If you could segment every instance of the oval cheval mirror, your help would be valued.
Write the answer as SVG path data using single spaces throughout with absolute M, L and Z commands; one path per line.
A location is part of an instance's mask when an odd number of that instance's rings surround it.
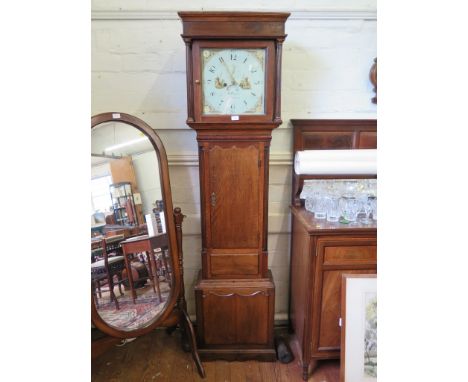
M 110 336 L 122 339 L 141 336 L 159 327 L 181 327 L 185 351 L 191 349 L 199 373 L 203 376 L 204 372 L 198 356 L 192 325 L 186 311 L 182 272 L 181 226 L 183 217 L 180 209 L 173 210 L 166 152 L 160 138 L 152 128 L 139 118 L 123 113 L 104 113 L 91 117 L 91 266 L 92 321 L 96 328 Z

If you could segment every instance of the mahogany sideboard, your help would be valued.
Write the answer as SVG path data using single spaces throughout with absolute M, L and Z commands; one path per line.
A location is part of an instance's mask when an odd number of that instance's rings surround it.
M 352 224 L 330 223 L 325 220 L 318 220 L 304 208 L 304 201 L 299 197 L 306 179 L 336 179 L 375 178 L 375 175 L 334 174 L 330 175 L 297 175 L 293 170 L 292 193 L 292 228 L 290 270 L 289 324 L 297 343 L 303 372 L 303 379 L 306 381 L 320 359 L 340 359 L 341 331 L 340 323 L 341 309 L 341 274 L 351 274 L 377 273 L 377 222 L 367 225 L 360 223 Z M 303 150 L 360 149 L 375 149 L 377 145 L 377 131 L 376 120 L 311 120 L 291 120 L 294 132 L 293 153 Z
M 305 381 L 316 366 L 316 360 L 339 358 L 340 354 L 341 330 L 340 326 L 341 294 L 341 275 L 356 273 L 376 273 L 377 265 L 377 230 L 376 223 L 369 225 L 346 225 L 338 223 L 329 223 L 325 220 L 315 220 L 312 214 L 301 207 L 291 207 L 293 224 L 291 267 L 290 323 L 295 333 L 300 349 L 301 360 L 303 368 L 303 377 Z

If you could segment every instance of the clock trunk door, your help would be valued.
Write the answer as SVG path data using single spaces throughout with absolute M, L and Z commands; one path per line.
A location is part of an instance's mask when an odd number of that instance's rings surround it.
M 207 215 L 207 247 L 210 276 L 222 278 L 236 277 L 240 275 L 251 277 L 260 277 L 262 245 L 261 233 L 263 224 L 263 176 L 264 172 L 262 160 L 263 143 L 239 142 L 211 143 L 208 152 L 208 170 L 206 186 L 209 191 L 206 195 Z

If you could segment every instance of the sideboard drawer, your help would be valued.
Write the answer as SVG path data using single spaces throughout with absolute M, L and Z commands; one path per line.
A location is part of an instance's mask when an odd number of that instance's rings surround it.
M 322 240 L 318 239 L 318 254 L 323 254 L 323 265 L 339 265 L 362 264 L 375 264 L 377 261 L 377 244 L 375 239 L 362 239 L 351 241 L 338 241 Z

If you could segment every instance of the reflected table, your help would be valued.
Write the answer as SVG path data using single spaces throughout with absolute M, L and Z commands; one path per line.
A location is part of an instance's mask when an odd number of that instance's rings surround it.
M 154 250 L 159 248 L 163 251 L 168 249 L 168 237 L 166 233 L 153 236 L 144 235 L 130 238 L 121 242 L 120 244 L 122 249 L 127 271 L 127 275 L 132 295 L 133 302 L 136 303 L 137 295 L 134 286 L 134 282 L 131 267 L 130 255 L 140 253 L 146 253 L 147 259 L 149 277 L 152 284 L 153 290 L 156 294 L 156 288 L 158 294 L 159 300 L 162 301 L 159 283 L 159 278 L 157 272 L 157 262 L 154 254 Z

